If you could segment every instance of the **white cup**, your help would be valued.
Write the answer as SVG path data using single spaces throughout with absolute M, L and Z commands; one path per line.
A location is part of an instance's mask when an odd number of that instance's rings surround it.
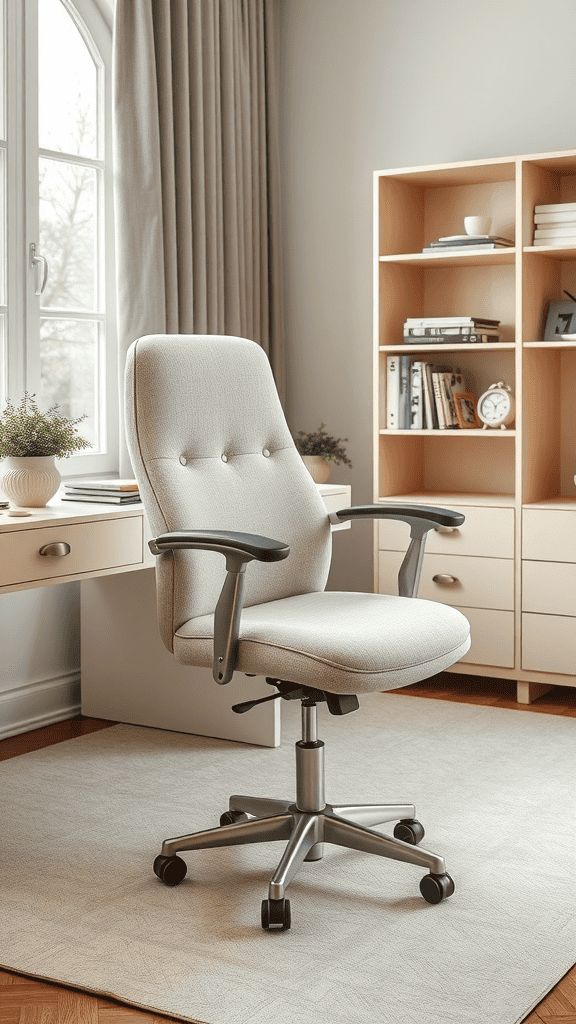
M 474 216 L 464 217 L 464 224 L 467 234 L 472 235 L 489 235 L 492 222 L 491 218 L 487 217 Z

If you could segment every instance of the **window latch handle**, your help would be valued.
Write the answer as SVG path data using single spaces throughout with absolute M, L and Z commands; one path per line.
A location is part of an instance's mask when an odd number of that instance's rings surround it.
M 46 287 L 48 276 L 48 261 L 36 251 L 36 243 L 30 243 L 29 252 L 30 267 L 36 271 L 36 284 L 34 294 L 38 296 L 42 295 Z M 41 266 L 43 270 L 41 284 L 39 270 Z

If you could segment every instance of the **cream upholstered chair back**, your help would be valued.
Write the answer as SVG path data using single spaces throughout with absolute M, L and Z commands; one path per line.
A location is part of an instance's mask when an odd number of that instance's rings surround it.
M 289 544 L 290 556 L 273 567 L 253 561 L 246 572 L 244 607 L 325 588 L 331 557 L 330 526 L 325 506 L 295 446 L 281 408 L 268 359 L 261 347 L 249 340 L 227 336 L 152 335 L 135 341 L 128 352 L 126 368 L 126 430 L 128 447 L 153 537 L 168 531 L 192 529 L 227 530 L 260 534 Z M 180 550 L 157 559 L 157 579 L 159 626 L 164 643 L 172 651 L 174 631 L 191 618 L 214 611 L 226 572 L 223 556 L 215 552 Z

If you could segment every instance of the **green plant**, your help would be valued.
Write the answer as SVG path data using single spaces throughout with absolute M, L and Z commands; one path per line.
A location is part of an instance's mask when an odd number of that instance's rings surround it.
M 321 423 L 317 431 L 308 433 L 300 430 L 294 439 L 297 449 L 301 455 L 322 456 L 326 462 L 336 465 L 345 464 L 352 468 L 352 465 L 341 442 L 347 442 L 349 438 L 333 438 L 324 430 L 325 424 Z
M 9 457 L 35 457 L 52 456 L 62 458 L 82 449 L 91 447 L 90 443 L 77 434 L 76 425 L 86 419 L 86 414 L 73 420 L 57 414 L 58 405 L 51 406 L 46 413 L 41 413 L 35 401 L 35 394 L 31 395 L 26 391 L 19 405 L 15 407 L 9 399 L 0 419 L 0 458 Z

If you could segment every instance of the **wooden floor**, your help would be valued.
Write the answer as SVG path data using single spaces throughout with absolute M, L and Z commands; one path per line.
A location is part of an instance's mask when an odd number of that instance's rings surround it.
M 35 981 L 28 977 L 0 969 L 0 1024 L 123 1024 L 165 1022 L 172 1019 L 134 1009 L 126 1005 L 54 984 Z M 444 673 L 426 682 L 389 692 L 422 698 L 447 700 L 515 709 L 520 713 L 552 714 L 576 717 L 576 688 L 556 687 L 529 706 L 521 705 L 515 702 L 515 684 L 507 681 Z M 113 723 L 79 717 L 57 725 L 0 741 L 0 761 L 100 729 L 110 727 Z M 525 1020 L 524 1024 L 576 1024 L 576 965 L 564 977 Z

